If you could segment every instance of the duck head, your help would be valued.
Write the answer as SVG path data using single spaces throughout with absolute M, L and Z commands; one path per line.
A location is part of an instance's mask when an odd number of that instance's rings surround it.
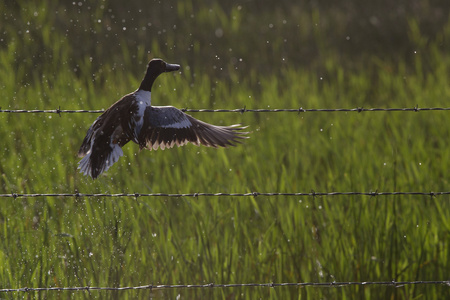
M 151 91 L 152 86 L 156 78 L 161 74 L 165 72 L 169 72 L 178 70 L 180 69 L 180 65 L 176 64 L 170 64 L 166 62 L 161 59 L 152 59 L 148 64 L 147 70 L 139 88 L 140 90 Z

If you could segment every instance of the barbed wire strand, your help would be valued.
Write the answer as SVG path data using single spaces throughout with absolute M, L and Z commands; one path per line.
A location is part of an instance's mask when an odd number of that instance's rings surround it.
M 26 287 L 14 289 L 0 289 L 0 292 L 4 293 L 13 292 L 30 292 L 53 291 L 113 291 L 136 290 L 141 290 L 148 289 L 152 290 L 163 289 L 174 289 L 213 288 L 228 288 L 251 287 L 268 287 L 272 288 L 281 287 L 333 287 L 358 286 L 387 286 L 402 287 L 408 285 L 445 285 L 450 287 L 450 280 L 444 280 L 442 281 L 391 281 L 357 282 L 321 282 L 287 283 L 247 283 L 225 284 L 218 284 L 212 283 L 195 285 L 197 284 L 187 285 L 152 285 L 154 284 L 139 286 L 115 287 L 92 287 L 88 286 L 82 287 L 55 287 L 33 288 Z
M 269 197 L 274 196 L 303 196 L 312 197 L 335 196 L 368 196 L 372 197 L 383 196 L 395 196 L 399 195 L 408 196 L 406 195 L 415 196 L 424 196 L 435 197 L 443 195 L 450 195 L 450 191 L 432 192 L 380 192 L 376 191 L 372 192 L 317 192 L 313 191 L 309 192 L 260 192 L 238 193 L 209 193 L 205 192 L 191 193 L 117 193 L 113 194 L 107 193 L 80 193 L 77 191 L 74 193 L 20 193 L 0 194 L 0 198 L 24 198 L 47 197 L 74 197 L 78 198 L 85 197 L 132 197 L 136 198 L 141 197 L 171 197 L 175 198 L 184 197 L 223 197 L 227 196 L 234 197 L 250 197 L 265 196 Z
M 299 113 L 314 112 L 386 112 L 409 112 L 432 111 L 450 111 L 450 107 L 430 107 L 420 108 L 417 106 L 410 108 L 407 107 L 403 108 L 369 108 L 359 107 L 353 108 L 319 109 L 296 108 L 284 109 L 247 109 L 246 107 L 234 109 L 196 109 L 182 108 L 182 112 L 206 112 L 213 113 L 222 112 L 245 113 L 249 112 L 258 113 L 285 112 Z M 61 115 L 63 113 L 102 113 L 106 110 L 101 109 L 99 110 L 65 110 L 60 108 L 56 109 L 45 110 L 9 109 L 0 109 L 0 113 L 52 113 Z

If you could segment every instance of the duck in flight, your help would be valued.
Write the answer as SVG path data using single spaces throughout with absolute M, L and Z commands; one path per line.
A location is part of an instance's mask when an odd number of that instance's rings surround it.
M 90 176 L 94 179 L 107 170 L 123 155 L 122 147 L 130 141 L 134 142 L 139 145 L 140 149 L 146 148 L 152 150 L 171 148 L 175 145 L 182 146 L 190 142 L 198 146 L 221 147 L 234 146 L 242 139 L 248 138 L 242 130 L 246 128 L 239 125 L 223 126 L 216 126 L 200 121 L 172 106 L 151 106 L 151 89 L 156 78 L 162 73 L 180 70 L 180 65 L 167 63 L 160 59 L 154 59 L 149 62 L 146 73 L 138 89 L 134 92 L 124 96 L 99 116 L 89 128 L 78 153 L 78 157 L 83 157 L 79 163 L 78 169 L 85 175 Z

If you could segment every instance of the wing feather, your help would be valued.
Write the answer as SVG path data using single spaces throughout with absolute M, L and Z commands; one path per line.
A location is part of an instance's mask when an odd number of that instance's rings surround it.
M 138 137 L 140 148 L 145 148 L 152 150 L 171 148 L 176 145 L 182 146 L 190 142 L 196 145 L 202 145 L 210 147 L 222 147 L 235 146 L 242 139 L 246 139 L 248 132 L 241 132 L 246 128 L 239 125 L 225 126 L 218 126 L 209 124 L 194 118 L 191 116 L 172 106 L 153 106 L 146 108 L 144 115 L 144 123 Z

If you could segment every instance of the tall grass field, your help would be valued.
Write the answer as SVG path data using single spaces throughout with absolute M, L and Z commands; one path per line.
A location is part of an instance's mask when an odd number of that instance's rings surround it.
M 432 197 L 420 195 L 360 196 L 137 197 L 0 197 L 0 289 L 51 287 L 117 287 L 159 285 L 330 282 L 438 281 L 450 279 L 450 195 Z M 398 192 L 450 192 L 450 114 L 449 110 L 409 112 L 268 112 L 264 113 L 192 112 L 191 116 L 216 125 L 241 124 L 248 127 L 250 137 L 237 147 L 214 149 L 192 145 L 149 152 L 130 142 L 123 149 L 125 155 L 96 181 L 77 172 L 77 152 L 89 126 L 99 115 L 95 113 L 0 113 L 0 194 L 25 193 L 185 193 Z M 95 110 L 107 108 L 122 96 L 138 87 L 148 60 L 154 56 L 182 66 L 180 72 L 161 74 L 152 91 L 152 105 L 171 105 L 181 108 L 233 109 L 320 108 L 351 108 L 450 107 L 450 55 L 438 40 L 420 44 L 423 38 L 411 22 L 410 40 L 417 41 L 419 49 L 411 58 L 387 62 L 373 56 L 365 67 L 342 63 L 339 53 L 328 50 L 320 55 L 320 67 L 282 63 L 271 72 L 261 72 L 251 66 L 230 68 L 215 76 L 223 62 L 194 64 L 190 58 L 177 56 L 171 49 L 154 44 L 150 55 L 142 47 L 130 50 L 123 46 L 123 61 L 117 64 L 111 60 L 95 65 L 101 58 L 88 56 L 73 62 L 70 42 L 53 27 L 52 13 L 44 7 L 35 7 L 43 26 L 39 30 L 43 49 L 48 49 L 34 69 L 29 64 L 31 56 L 23 58 L 33 43 L 8 26 L 8 42 L 0 48 L 0 106 L 2 110 L 39 109 Z M 434 284 L 412 285 L 357 285 L 337 287 L 286 287 L 176 288 L 155 290 L 0 292 L 0 298 L 82 299 L 86 298 L 231 299 L 450 299 L 450 286 Z M 222 24 L 225 34 L 240 24 Z M 450 37 L 450 23 L 442 30 L 442 36 Z M 33 16 L 33 9 L 20 8 L 23 14 Z M 283 45 L 273 45 L 274 52 L 283 49 Z M 187 7 L 177 12 L 183 18 Z M 57 2 L 48 1 L 49 8 Z

